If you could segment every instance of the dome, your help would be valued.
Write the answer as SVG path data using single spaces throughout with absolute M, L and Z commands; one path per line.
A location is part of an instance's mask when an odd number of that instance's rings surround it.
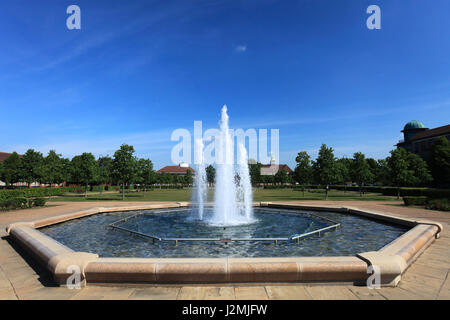
M 418 129 L 422 129 L 426 128 L 424 124 L 422 122 L 415 120 L 413 120 L 409 122 L 404 126 L 404 130 Z

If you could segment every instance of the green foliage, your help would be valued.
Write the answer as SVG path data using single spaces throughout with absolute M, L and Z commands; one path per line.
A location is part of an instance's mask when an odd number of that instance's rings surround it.
M 428 185 L 432 181 L 432 177 L 428 169 L 427 163 L 419 156 L 413 153 L 408 153 L 407 158 L 408 164 L 408 168 L 413 172 L 413 176 L 411 180 L 410 185 L 418 186 L 423 185 Z
M 45 206 L 46 200 L 45 198 L 36 198 L 31 200 L 34 207 L 35 206 L 39 206 L 37 207 L 44 206 Z
M 323 143 L 319 151 L 318 157 L 315 162 L 313 162 L 314 175 L 315 179 L 319 184 L 324 185 L 329 185 L 334 182 L 339 180 L 339 179 L 335 164 L 336 162 L 334 155 L 334 151 L 331 147 L 329 148 Z
M 437 210 L 444 211 L 450 211 L 450 202 L 449 198 L 445 198 L 441 199 L 435 199 L 429 200 L 426 206 L 427 209 Z
M 115 152 L 112 164 L 112 173 L 115 181 L 122 185 L 122 199 L 125 200 L 125 195 L 124 190 L 125 184 L 131 183 L 135 177 L 136 171 L 136 160 L 133 155 L 135 150 L 132 146 L 126 144 L 122 144 L 119 150 Z
M 42 172 L 43 158 L 44 160 L 42 153 L 34 151 L 33 149 L 28 149 L 22 157 L 21 166 L 21 177 L 23 181 L 28 183 L 29 186 L 32 182 L 41 181 Z
M 251 183 L 254 187 L 262 182 L 261 175 L 261 170 L 262 164 L 260 163 L 253 163 L 249 164 L 249 172 Z
M 282 169 L 283 170 L 278 170 L 274 177 L 275 178 L 275 182 L 283 184 L 283 185 L 289 182 L 290 179 L 289 178 L 288 172 L 286 170 Z
M 431 172 L 436 186 L 450 188 L 450 142 L 445 137 L 441 137 L 436 140 L 431 148 L 428 160 Z
M 147 187 L 154 183 L 155 177 L 153 169 L 153 163 L 148 159 L 139 159 L 137 162 L 137 170 L 136 175 L 135 182 Z
M 99 171 L 98 178 L 98 182 L 101 183 L 112 183 L 112 158 L 108 156 L 103 156 L 105 157 L 100 157 L 97 161 L 97 166 Z
M 358 152 L 353 154 L 354 155 L 350 165 L 350 175 L 353 181 L 357 183 L 361 187 L 363 185 L 369 182 L 373 179 L 373 175 L 370 169 L 370 167 L 366 159 L 364 154 Z M 360 188 L 360 195 L 363 189 Z
M 206 170 L 207 182 L 210 184 L 216 183 L 215 182 L 216 169 L 211 165 L 208 165 L 206 168 Z
M 331 147 L 329 148 L 323 143 L 319 151 L 318 157 L 313 164 L 313 170 L 315 179 L 319 184 L 324 185 L 328 187 L 330 184 L 339 180 L 338 171 L 337 172 L 336 161 L 334 155 L 333 149 Z M 326 198 L 328 198 L 328 189 L 327 187 Z
M 193 182 L 193 174 L 191 170 L 187 170 L 186 175 L 182 178 L 184 178 L 183 180 L 184 184 L 191 185 Z
M 406 150 L 402 148 L 399 148 L 394 150 L 390 151 L 391 156 L 387 158 L 387 165 L 389 169 L 389 173 L 390 179 L 394 185 L 398 187 L 411 184 L 414 179 L 413 175 L 413 171 L 409 169 L 408 162 L 408 154 Z M 397 196 L 400 197 L 400 193 L 398 192 Z
M 353 160 L 344 157 L 344 158 L 337 159 L 336 164 L 336 169 L 338 177 L 338 178 L 337 182 L 341 182 L 345 184 L 346 182 L 351 180 L 350 173 L 350 168 L 352 161 Z
M 22 177 L 21 176 L 21 160 L 19 156 L 15 151 L 11 155 L 2 162 L 2 167 L 0 179 L 6 183 L 6 185 L 10 185 L 20 181 Z
M 313 170 L 310 157 L 306 151 L 301 151 L 303 152 L 299 152 L 295 160 L 296 160 L 297 164 L 294 171 L 294 180 L 300 184 L 304 185 L 307 184 L 311 183 L 313 175 Z
M 404 197 L 403 198 L 404 203 L 406 206 L 413 205 L 425 205 L 427 202 L 427 197 L 421 196 L 411 197 L 413 196 L 406 196 Z
M 85 192 L 87 192 L 87 185 L 94 181 L 95 175 L 97 171 L 97 163 L 94 156 L 90 153 L 83 153 L 82 155 L 74 156 L 71 162 L 71 180 L 76 183 L 85 185 Z
M 60 154 L 57 154 L 54 150 L 50 150 L 47 156 L 43 160 L 41 172 L 41 181 L 46 183 L 53 184 L 59 184 L 63 182 L 67 178 L 65 170 L 65 166 Z

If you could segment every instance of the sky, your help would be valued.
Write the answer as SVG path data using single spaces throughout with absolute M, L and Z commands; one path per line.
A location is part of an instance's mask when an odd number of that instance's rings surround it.
M 359 151 L 376 159 L 386 157 L 400 138 L 403 126 L 410 120 L 420 120 L 429 128 L 450 124 L 450 0 L 419 1 L 351 0 L 342 1 L 306 0 L 290 1 L 254 0 L 174 0 L 152 1 L 98 0 L 94 1 L 70 0 L 12 1 L 0 0 L 1 49 L 0 54 L 0 151 L 23 153 L 30 148 L 46 153 L 52 149 L 69 158 L 86 151 L 97 155 L 111 155 L 124 143 L 133 145 L 137 156 L 151 159 L 156 169 L 171 164 L 171 149 L 178 143 L 170 140 L 171 132 L 179 127 L 193 131 L 194 120 L 202 120 L 204 129 L 217 127 L 222 105 L 227 104 L 231 128 L 280 129 L 280 162 L 295 167 L 295 156 L 300 151 L 307 151 L 314 159 L 322 142 L 332 147 L 337 157 L 350 156 Z M 67 6 L 77 4 L 81 10 L 81 30 L 69 30 L 66 26 Z M 366 8 L 373 3 L 381 8 L 381 30 L 368 30 Z

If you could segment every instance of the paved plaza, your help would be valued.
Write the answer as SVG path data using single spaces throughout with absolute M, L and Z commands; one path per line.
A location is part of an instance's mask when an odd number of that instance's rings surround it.
M 105 207 L 142 205 L 142 202 L 100 201 L 98 202 L 52 202 L 49 207 L 6 212 L 0 213 L 0 299 L 86 299 L 90 300 L 105 299 L 163 299 L 167 300 L 200 299 L 223 299 L 232 300 L 249 299 L 253 300 L 280 299 L 301 299 L 310 300 L 333 299 L 358 300 L 373 299 L 381 300 L 412 299 L 450 299 L 450 234 L 449 229 L 450 213 L 401 206 L 401 202 L 359 201 L 324 201 L 288 202 L 292 204 L 332 205 L 357 207 L 419 220 L 431 220 L 441 223 L 444 229 L 440 236 L 412 265 L 404 274 L 398 287 L 393 288 L 371 289 L 364 287 L 348 285 L 318 284 L 260 284 L 200 285 L 90 286 L 80 289 L 70 289 L 56 286 L 52 280 L 51 275 L 46 269 L 36 263 L 34 259 L 7 237 L 5 229 L 7 224 L 20 221 L 31 221 L 40 218 L 55 216 L 93 207 Z

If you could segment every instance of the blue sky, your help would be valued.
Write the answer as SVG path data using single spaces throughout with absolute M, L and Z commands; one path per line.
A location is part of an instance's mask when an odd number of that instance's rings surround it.
M 40 1 L 0 0 L 1 49 L 0 54 L 0 151 L 22 153 L 31 147 L 45 153 L 52 148 L 68 157 L 87 151 L 99 155 L 112 154 L 123 143 L 134 144 L 138 156 L 152 159 L 157 169 L 170 163 L 170 150 L 176 143 L 170 141 L 170 133 L 177 128 L 193 129 L 193 120 L 203 120 L 205 128 L 217 127 L 221 105 L 228 104 L 231 128 L 276 128 L 280 130 L 280 162 L 294 166 L 296 153 L 306 149 L 314 158 L 322 142 L 333 147 L 337 156 L 350 156 L 358 150 L 375 159 L 385 157 L 399 139 L 404 123 L 416 118 L 430 128 L 448 124 L 450 117 L 450 2 L 446 0 L 422 1 L 347 0 L 343 1 L 306 0 L 302 1 L 233 0 L 223 1 L 135 1 L 80 1 L 44 0 Z M 75 3 L 81 7 L 81 30 L 67 30 L 66 25 L 66 7 Z M 366 8 L 373 3 L 381 7 L 381 30 L 368 30 Z

